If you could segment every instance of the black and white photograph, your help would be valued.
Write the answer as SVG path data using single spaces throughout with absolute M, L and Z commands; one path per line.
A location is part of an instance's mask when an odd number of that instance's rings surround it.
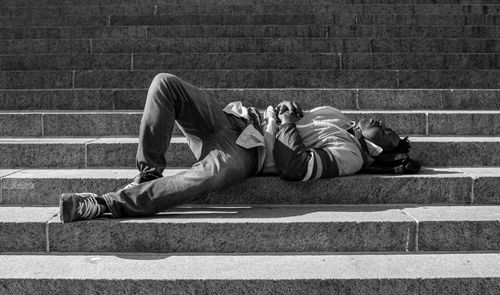
M 500 0 L 0 0 L 0 295 L 212 294 L 216 295 L 273 294 L 384 295 L 500 295 Z

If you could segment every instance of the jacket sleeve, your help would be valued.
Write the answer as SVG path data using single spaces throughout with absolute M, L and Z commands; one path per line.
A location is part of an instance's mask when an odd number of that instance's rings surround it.
M 335 177 L 339 175 L 339 170 L 335 159 L 332 154 L 325 150 L 312 148 L 306 148 L 294 123 L 286 123 L 281 125 L 277 135 L 273 151 L 276 167 L 278 169 L 280 177 L 287 180 L 300 181 L 305 181 L 314 179 Z

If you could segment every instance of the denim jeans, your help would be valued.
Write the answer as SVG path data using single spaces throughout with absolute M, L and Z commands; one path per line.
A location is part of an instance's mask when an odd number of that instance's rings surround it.
M 236 141 L 242 130 L 241 119 L 225 113 L 222 107 L 212 100 L 207 93 L 173 75 L 162 73 L 154 78 L 149 89 L 139 132 L 139 142 L 136 159 L 140 174 L 153 174 L 160 175 L 168 164 L 165 157 L 171 138 L 174 125 L 177 122 L 198 162 L 189 169 L 178 174 L 155 179 L 121 191 L 104 195 L 104 199 L 114 217 L 131 216 L 149 216 L 176 205 L 190 202 L 233 184 L 237 183 L 254 174 L 257 168 L 257 152 L 253 149 L 245 149 L 237 145 Z

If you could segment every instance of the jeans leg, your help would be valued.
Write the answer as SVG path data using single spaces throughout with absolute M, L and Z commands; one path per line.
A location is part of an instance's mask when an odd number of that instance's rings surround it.
M 136 159 L 136 164 L 141 174 L 148 173 L 160 176 L 167 164 L 165 157 L 171 138 L 175 120 L 186 136 L 190 147 L 198 160 L 203 156 L 202 152 L 204 141 L 223 128 L 229 128 L 231 124 L 220 106 L 209 97 L 207 93 L 171 74 L 162 73 L 157 75 L 153 80 L 150 86 L 139 131 L 139 142 Z
M 103 195 L 114 217 L 133 216 L 149 216 L 176 205 L 191 202 L 228 186 L 239 182 L 252 175 L 257 168 L 257 153 L 255 149 L 244 149 L 236 144 L 238 132 L 232 129 L 223 129 L 214 135 L 212 139 L 206 142 L 205 157 L 194 165 L 188 170 L 172 176 L 168 176 L 140 184 L 134 187 L 115 193 Z

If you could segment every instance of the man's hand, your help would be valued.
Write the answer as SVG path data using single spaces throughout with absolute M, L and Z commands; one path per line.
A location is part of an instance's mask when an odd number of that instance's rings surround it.
M 288 101 L 282 101 L 276 108 L 276 110 L 281 124 L 290 123 L 295 123 L 303 117 L 303 113 L 301 109 L 298 105 L 297 103 Z

